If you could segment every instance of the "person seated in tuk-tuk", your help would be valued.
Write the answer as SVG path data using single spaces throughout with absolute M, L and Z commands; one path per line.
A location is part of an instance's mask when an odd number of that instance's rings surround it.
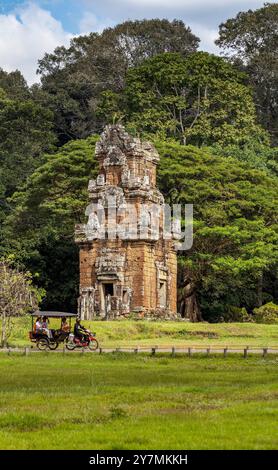
M 70 327 L 67 321 L 67 318 L 62 316 L 60 329 L 56 330 L 54 335 L 55 337 L 59 337 L 61 341 L 62 340 L 65 339 L 70 331 Z
M 52 337 L 52 333 L 50 329 L 49 328 L 49 322 L 48 317 L 44 316 L 42 322 L 42 329 L 43 333 L 47 335 L 50 339 Z
M 67 318 L 65 317 L 63 317 L 61 321 L 61 331 L 67 333 L 70 331 L 70 327 L 67 321 Z
M 34 324 L 33 331 L 35 333 L 43 332 L 42 331 L 42 317 L 40 316 L 39 318 L 38 316 Z
M 82 341 L 84 340 L 87 335 L 88 337 L 88 333 L 85 327 L 81 325 L 80 320 L 78 317 L 74 326 L 74 333 L 75 337 L 76 337 Z

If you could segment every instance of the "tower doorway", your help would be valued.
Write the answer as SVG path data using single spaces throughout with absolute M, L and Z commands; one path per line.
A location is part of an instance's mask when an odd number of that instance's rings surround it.
M 107 300 L 110 297 L 114 295 L 114 283 L 110 282 L 102 282 L 100 285 L 100 308 L 101 312 L 103 315 L 107 315 L 107 310 L 109 307 Z
M 113 296 L 114 292 L 114 287 L 113 283 L 105 283 L 103 284 L 104 288 L 104 293 L 105 297 L 108 295 Z

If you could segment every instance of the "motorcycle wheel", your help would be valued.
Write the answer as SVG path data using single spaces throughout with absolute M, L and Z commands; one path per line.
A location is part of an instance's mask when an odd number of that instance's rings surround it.
M 66 348 L 69 350 L 74 350 L 76 346 L 75 345 L 72 341 L 66 341 Z
M 41 338 L 37 341 L 37 348 L 42 351 L 44 351 L 49 348 L 49 343 L 47 339 Z
M 93 351 L 97 349 L 98 349 L 98 341 L 96 339 L 92 339 L 91 341 L 90 339 L 88 346 L 91 351 Z
M 49 347 L 52 351 L 53 350 L 57 349 L 58 345 L 58 342 L 54 341 L 56 342 L 51 342 L 49 343 Z

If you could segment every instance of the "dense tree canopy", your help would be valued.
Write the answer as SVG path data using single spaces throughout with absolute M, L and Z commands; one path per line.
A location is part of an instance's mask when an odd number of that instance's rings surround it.
M 0 224 L 9 210 L 8 198 L 42 162 L 44 152 L 54 150 L 55 136 L 52 130 L 52 113 L 29 98 L 25 99 L 10 99 L 7 95 L 16 95 L 15 88 L 8 87 L 8 94 L 0 87 Z M 0 228 L 0 240 L 2 240 L 1 227 Z
M 4 90 L 8 98 L 12 100 L 25 100 L 30 98 L 31 94 L 28 86 L 26 81 L 20 71 L 16 70 L 16 71 L 10 73 L 6 72 L 0 68 L 0 88 Z
M 5 184 L 7 195 L 11 195 L 15 189 L 42 161 L 42 154 L 46 151 L 52 150 L 55 138 L 52 132 L 52 115 L 50 111 L 44 109 L 31 100 L 21 101 L 13 101 L 3 97 L 0 100 L 0 150 L 1 172 L 1 182 Z
M 184 143 L 191 143 L 198 146 L 209 145 L 217 143 L 223 147 L 234 144 L 240 147 L 251 141 L 261 142 L 267 142 L 266 132 L 256 124 L 256 114 L 251 91 L 244 83 L 245 76 L 224 59 L 204 52 L 196 52 L 185 58 L 176 53 L 163 54 L 147 60 L 141 65 L 127 71 L 126 86 L 122 94 L 118 96 L 107 92 L 103 94 L 103 100 L 100 106 L 100 111 L 107 111 L 107 119 L 113 120 L 113 113 L 122 118 L 130 127 L 138 132 L 145 132 L 156 133 L 162 136 L 172 137 Z
M 42 90 L 34 89 L 34 93 L 39 101 L 48 104 L 55 114 L 55 128 L 61 144 L 73 138 L 83 138 L 94 132 L 99 132 L 105 123 L 95 114 L 101 92 L 109 88 L 115 92 L 123 89 L 128 68 L 139 64 L 147 58 L 163 52 L 179 52 L 184 56 L 196 50 L 199 40 L 182 21 L 175 20 L 171 21 L 155 19 L 152 20 L 128 21 L 111 28 L 105 29 L 101 34 L 93 33 L 87 36 L 81 36 L 73 39 L 69 48 L 61 47 L 57 48 L 53 54 L 47 54 L 39 62 L 38 70 L 41 76 L 42 84 Z
M 277 28 L 278 18 L 278 3 L 266 3 L 263 8 L 254 11 L 250 10 L 238 13 L 236 17 L 228 20 L 220 25 L 219 32 L 219 39 L 215 42 L 226 51 L 228 56 L 230 55 L 247 71 L 250 83 L 254 88 L 258 115 L 262 124 L 268 129 L 271 134 L 273 142 L 277 144 L 278 138 L 278 34 Z
M 278 258 L 277 244 L 278 240 L 277 196 L 278 180 L 270 177 L 264 172 L 253 169 L 246 164 L 231 158 L 215 156 L 190 146 L 184 147 L 177 143 L 156 141 L 156 147 L 162 156 L 158 174 L 160 187 L 169 203 L 192 203 L 194 207 L 194 242 L 191 250 L 180 254 L 180 261 L 195 283 L 203 314 L 206 319 L 219 319 L 228 305 L 245 307 L 250 309 L 275 295 L 275 291 L 269 291 L 269 274 L 275 278 L 277 274 Z M 261 292 L 261 281 L 264 277 L 268 279 L 263 285 Z
M 78 250 L 73 241 L 74 225 L 83 219 L 87 197 L 88 178 L 96 173 L 96 163 L 94 159 L 94 146 L 96 141 L 96 137 L 91 137 L 86 140 L 74 141 L 67 144 L 55 154 L 48 156 L 45 163 L 34 172 L 23 189 L 13 195 L 11 202 L 13 210 L 7 219 L 4 229 L 6 243 L 3 247 L 4 252 L 15 253 L 18 261 L 27 266 L 36 277 L 38 285 L 44 287 L 47 293 L 43 306 L 46 308 L 75 309 L 78 292 Z
M 265 172 L 252 169 L 247 165 L 231 158 L 215 156 L 191 146 L 185 146 L 172 142 L 156 140 L 155 144 L 161 156 L 158 175 L 160 188 L 169 203 L 194 203 L 194 246 L 189 252 L 180 252 L 180 263 L 190 274 L 196 284 L 197 296 L 205 318 L 218 319 L 225 305 L 240 306 L 251 308 L 258 304 L 258 295 L 272 301 L 274 294 L 266 282 L 261 293 L 257 293 L 261 278 L 273 273 L 277 265 L 277 180 L 268 176 Z M 21 260 L 31 271 L 39 273 L 38 284 L 46 287 L 47 293 L 45 305 L 58 308 L 75 306 L 78 284 L 78 262 L 77 249 L 73 241 L 74 223 L 84 220 L 84 210 L 87 200 L 87 186 L 89 177 L 96 173 L 97 166 L 93 156 L 95 138 L 68 143 L 54 156 L 48 157 L 47 162 L 30 177 L 24 190 L 15 194 L 13 198 L 14 210 L 7 222 L 6 230 L 12 243 L 9 249 L 18 251 Z

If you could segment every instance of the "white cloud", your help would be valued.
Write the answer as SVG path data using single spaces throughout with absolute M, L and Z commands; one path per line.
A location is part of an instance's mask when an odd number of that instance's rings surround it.
M 58 45 L 68 45 L 73 35 L 64 30 L 61 23 L 52 17 L 51 13 L 43 9 L 31 2 L 27 3 L 12 13 L 0 15 L 0 67 L 9 72 L 18 69 L 22 72 L 29 84 L 31 84 L 38 81 L 38 76 L 36 76 L 37 62 L 47 52 L 52 52 Z
M 202 50 L 219 55 L 220 51 L 220 49 L 216 46 L 214 42 L 218 37 L 218 30 L 216 29 L 212 29 L 203 24 L 192 22 L 190 22 L 190 27 L 196 36 L 200 38 L 200 45 L 199 49 Z
M 219 17 L 225 19 L 236 6 L 241 9 L 255 8 L 263 5 L 263 0 L 146 0 L 103 0 L 99 2 L 92 0 L 80 0 L 80 18 L 78 27 L 80 34 L 87 34 L 92 31 L 100 32 L 105 28 L 128 19 L 137 18 L 142 18 L 142 11 L 145 17 L 170 17 L 168 18 L 181 17 L 192 30 L 201 40 L 201 49 L 216 53 L 218 52 L 214 42 L 217 36 L 217 24 L 219 24 Z M 38 81 L 39 79 L 36 73 L 38 59 L 42 58 L 46 52 L 52 52 L 57 46 L 62 45 L 68 46 L 71 38 L 75 35 L 65 30 L 61 22 L 55 19 L 50 12 L 40 7 L 34 2 L 38 0 L 29 0 L 20 7 L 9 14 L 0 14 L 0 67 L 7 71 L 20 70 L 30 84 Z M 215 19 L 214 11 L 218 13 L 217 19 Z
M 79 23 L 79 28 L 80 34 L 87 34 L 91 32 L 96 32 L 100 33 L 106 28 L 114 25 L 115 23 L 114 21 L 109 19 L 101 20 L 92 12 L 86 10 L 83 14 Z

